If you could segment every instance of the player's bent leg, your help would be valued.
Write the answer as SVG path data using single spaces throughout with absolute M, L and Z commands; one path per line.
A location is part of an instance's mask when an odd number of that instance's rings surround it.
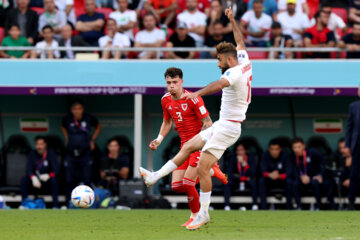
M 195 187 L 196 183 L 197 175 L 197 171 L 196 167 L 192 166 L 189 166 L 185 173 L 185 175 L 183 181 L 183 186 L 187 195 L 189 207 L 190 207 L 191 213 L 190 219 L 185 223 L 180 226 L 186 226 L 190 224 L 195 218 L 196 217 L 200 207 L 199 200 L 199 195 Z
M 201 153 L 199 163 L 197 168 L 197 172 L 200 178 L 200 186 L 201 190 L 200 195 L 200 210 L 196 218 L 186 228 L 189 230 L 199 229 L 202 225 L 206 224 L 210 221 L 210 217 L 208 213 L 208 209 L 210 204 L 211 192 L 212 184 L 211 180 L 210 171 L 211 167 L 216 163 L 218 159 L 208 151 L 206 151 Z
M 171 186 L 173 191 L 177 193 L 184 193 L 185 191 L 185 189 L 183 185 L 183 180 L 185 172 L 185 170 L 174 170 L 172 174 L 172 182 Z
M 193 152 L 201 150 L 205 143 L 199 134 L 193 137 L 193 138 L 186 142 L 178 153 L 172 160 L 177 166 L 180 166 Z

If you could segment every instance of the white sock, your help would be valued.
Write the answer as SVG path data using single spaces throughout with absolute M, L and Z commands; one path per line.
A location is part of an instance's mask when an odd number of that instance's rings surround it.
M 210 171 L 210 175 L 213 176 L 214 176 L 214 171 L 211 167 Z
M 169 160 L 166 164 L 161 167 L 161 169 L 156 172 L 159 177 L 160 178 L 165 176 L 169 174 L 173 171 L 179 167 L 171 160 Z
M 202 192 L 201 190 L 200 195 L 200 212 L 204 212 L 208 213 L 209 206 L 211 201 L 211 191 L 209 192 Z
M 191 211 L 191 218 L 195 219 L 198 213 L 192 213 Z

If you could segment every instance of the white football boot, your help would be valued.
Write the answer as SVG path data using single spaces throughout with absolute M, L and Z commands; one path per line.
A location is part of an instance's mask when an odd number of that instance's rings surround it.
M 158 178 L 157 178 L 155 173 L 147 170 L 141 167 L 139 167 L 139 170 L 140 174 L 142 177 L 146 185 L 149 187 L 155 184 L 158 180 Z
M 195 218 L 190 224 L 186 226 L 186 229 L 191 230 L 200 229 L 201 226 L 209 223 L 210 221 L 210 217 L 208 213 L 209 212 L 199 212 L 197 216 Z

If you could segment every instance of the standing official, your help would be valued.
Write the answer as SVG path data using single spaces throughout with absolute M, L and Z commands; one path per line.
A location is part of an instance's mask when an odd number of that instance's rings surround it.
M 92 159 L 91 150 L 95 150 L 95 141 L 101 130 L 101 126 L 98 120 L 94 117 L 84 112 L 84 107 L 82 101 L 74 101 L 71 106 L 70 113 L 62 119 L 62 129 L 66 142 L 67 150 L 65 158 L 66 178 L 66 193 L 67 201 L 69 201 L 72 189 L 77 184 L 76 177 L 79 173 L 81 175 L 78 182 L 82 182 L 86 185 L 90 185 L 91 181 L 92 163 Z M 92 127 L 96 128 L 93 134 L 91 134 Z
M 350 177 L 349 198 L 349 209 L 354 210 L 355 199 L 359 185 L 360 177 L 360 135 L 359 137 L 360 129 L 360 102 L 359 100 L 350 104 L 347 124 L 346 135 L 346 147 L 350 148 L 352 157 L 352 163 L 350 171 Z M 358 95 L 360 98 L 360 87 L 358 91 Z

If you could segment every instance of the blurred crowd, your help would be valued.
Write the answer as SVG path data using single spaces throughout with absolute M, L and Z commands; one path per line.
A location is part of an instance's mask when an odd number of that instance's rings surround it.
M 138 52 L 130 51 L 132 47 L 150 48 L 155 47 L 213 47 L 223 41 L 234 42 L 231 25 L 224 13 L 225 8 L 232 7 L 239 25 L 245 36 L 247 47 L 281 47 L 283 51 L 275 52 L 273 58 L 332 58 L 341 57 L 360 58 L 360 4 L 358 0 L 350 0 L 346 2 L 341 0 L 328 2 L 315 0 L 163 0 L 4 0 L 0 2 L 0 36 L 1 46 L 36 46 L 38 50 L 28 51 L 0 51 L 0 58 L 34 58 L 51 59 L 58 58 L 75 59 L 80 53 L 75 51 L 41 50 L 47 47 L 75 47 L 96 46 L 113 49 L 98 53 L 102 59 L 138 58 L 143 59 L 161 58 L 172 59 L 216 58 L 215 52 L 177 51 L 163 52 L 149 51 Z M 322 48 L 335 47 L 347 49 L 348 53 L 338 52 L 293 52 L 285 50 L 292 47 Z M 268 52 L 255 52 L 253 58 L 268 58 Z

